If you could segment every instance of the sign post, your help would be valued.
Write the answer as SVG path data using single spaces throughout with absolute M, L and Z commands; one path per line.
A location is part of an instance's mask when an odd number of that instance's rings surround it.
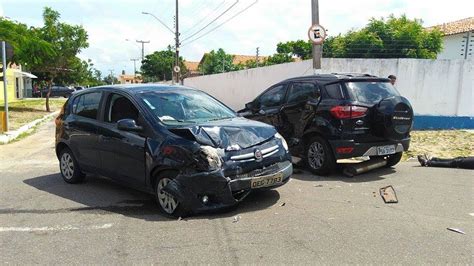
M 318 0 L 311 0 L 312 20 L 312 25 L 309 30 L 308 33 L 310 39 L 313 43 L 312 47 L 313 65 L 313 70 L 321 69 L 322 46 L 321 45 L 324 40 L 326 34 L 324 29 L 319 24 L 319 5 Z M 319 34 L 323 33 L 322 39 L 317 35 L 321 35 Z M 317 31 L 318 29 L 323 31 Z
M 6 45 L 5 41 L 2 41 L 2 66 L 3 78 L 4 96 L 5 116 L 5 120 L 4 123 L 2 123 L 4 126 L 3 130 L 6 131 L 8 131 L 8 123 L 9 125 L 8 116 L 8 103 L 7 84 L 6 65 Z

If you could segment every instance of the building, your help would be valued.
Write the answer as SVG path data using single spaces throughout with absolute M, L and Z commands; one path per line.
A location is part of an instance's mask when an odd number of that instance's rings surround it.
M 443 34 L 443 50 L 437 55 L 437 59 L 465 59 L 474 58 L 474 17 L 471 17 L 443 24 L 434 26 L 427 28 L 429 30 L 434 28 L 438 28 Z
M 7 85 L 7 93 L 8 101 L 13 101 L 17 99 L 32 97 L 32 79 L 37 78 L 36 76 L 30 73 L 22 71 L 22 67 L 14 64 L 9 64 L 6 71 Z M 3 75 L 0 71 L 0 101 L 3 102 L 4 100 Z M 1 69 L 1 63 L 0 66 Z
M 235 65 L 241 64 L 243 65 L 249 61 L 256 61 L 256 56 L 254 55 L 239 55 L 236 54 L 232 55 L 233 59 L 232 64 Z M 259 56 L 258 58 L 258 62 L 261 63 L 262 63 L 269 57 L 267 56 Z M 203 62 L 208 55 L 208 53 L 205 53 L 198 64 L 199 67 Z
M 123 74 L 119 76 L 120 85 L 121 84 L 132 84 L 143 83 L 143 79 L 142 79 L 141 75 L 137 74 L 138 75 Z
M 200 62 L 186 61 L 184 61 L 184 64 L 187 70 L 186 77 L 192 77 L 201 75 L 201 73 L 199 70 L 199 66 Z

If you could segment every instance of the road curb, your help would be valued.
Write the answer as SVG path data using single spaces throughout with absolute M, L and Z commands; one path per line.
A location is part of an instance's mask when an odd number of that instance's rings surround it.
M 5 132 L 7 133 L 0 134 L 0 144 L 6 144 L 14 140 L 20 136 L 22 134 L 28 131 L 36 126 L 41 123 L 59 114 L 59 110 L 49 114 L 43 117 L 44 118 L 37 119 L 27 124 L 20 127 L 19 129 L 11 131 Z

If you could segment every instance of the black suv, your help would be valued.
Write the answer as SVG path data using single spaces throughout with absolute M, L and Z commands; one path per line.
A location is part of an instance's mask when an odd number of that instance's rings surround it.
M 292 174 L 292 166 L 287 144 L 273 126 L 239 117 L 231 109 L 212 97 L 201 91 L 180 86 L 140 85 L 119 85 L 113 86 L 90 88 L 74 93 L 64 106 L 62 111 L 56 121 L 56 153 L 60 163 L 60 170 L 64 180 L 69 183 L 76 183 L 82 181 L 85 173 L 94 173 L 108 177 L 134 188 L 154 194 L 159 205 L 166 214 L 181 216 L 191 211 L 196 212 L 219 209 L 235 205 L 247 196 L 252 190 L 274 188 L 287 182 Z
M 407 99 L 401 96 L 394 86 L 390 84 L 388 79 L 364 74 L 320 74 L 289 79 L 272 86 L 251 102 L 246 104 L 246 108 L 238 112 L 243 116 L 274 125 L 277 129 L 289 143 L 291 155 L 303 158 L 305 163 L 314 173 L 323 175 L 331 172 L 336 166 L 336 160 L 362 156 L 383 157 L 387 160 L 387 166 L 393 166 L 400 161 L 403 151 L 408 150 L 410 141 L 410 133 L 413 121 L 413 110 Z

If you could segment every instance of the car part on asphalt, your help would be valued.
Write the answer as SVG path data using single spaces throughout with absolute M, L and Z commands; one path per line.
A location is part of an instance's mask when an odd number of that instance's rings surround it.
M 383 199 L 385 203 L 398 203 L 398 201 L 396 193 L 394 189 L 391 185 L 388 186 L 380 188 L 380 194 Z
M 466 233 L 460 229 L 456 228 L 448 228 L 446 229 L 457 233 L 464 234 Z
M 281 135 L 277 133 L 273 126 L 239 117 L 229 108 L 205 93 L 197 90 L 180 86 L 150 85 L 119 85 L 94 88 L 78 91 L 68 100 L 56 121 L 56 152 L 59 160 L 64 151 L 69 150 L 75 164 L 74 168 L 112 178 L 129 186 L 155 195 L 160 208 L 164 213 L 174 216 L 183 216 L 189 212 L 197 213 L 228 208 L 240 202 L 253 190 L 276 188 L 288 182 L 293 170 L 287 144 Z
M 413 110 L 408 100 L 400 95 L 398 91 L 390 84 L 388 79 L 365 74 L 339 74 L 322 74 L 292 78 L 275 84 L 261 94 L 255 99 L 245 105 L 245 109 L 239 111 L 239 115 L 255 120 L 261 121 L 274 126 L 284 138 L 288 139 L 289 148 L 293 156 L 302 158 L 313 173 L 323 175 L 328 174 L 336 168 L 336 160 L 365 156 L 387 159 L 387 167 L 395 165 L 401 160 L 402 152 L 408 150 L 410 141 L 410 133 L 413 122 Z M 317 137 L 317 144 L 313 141 Z
M 387 161 L 382 158 L 376 158 L 364 162 L 358 163 L 348 164 L 344 167 L 343 172 L 346 176 L 351 177 L 379 168 L 386 166 L 387 162 Z

